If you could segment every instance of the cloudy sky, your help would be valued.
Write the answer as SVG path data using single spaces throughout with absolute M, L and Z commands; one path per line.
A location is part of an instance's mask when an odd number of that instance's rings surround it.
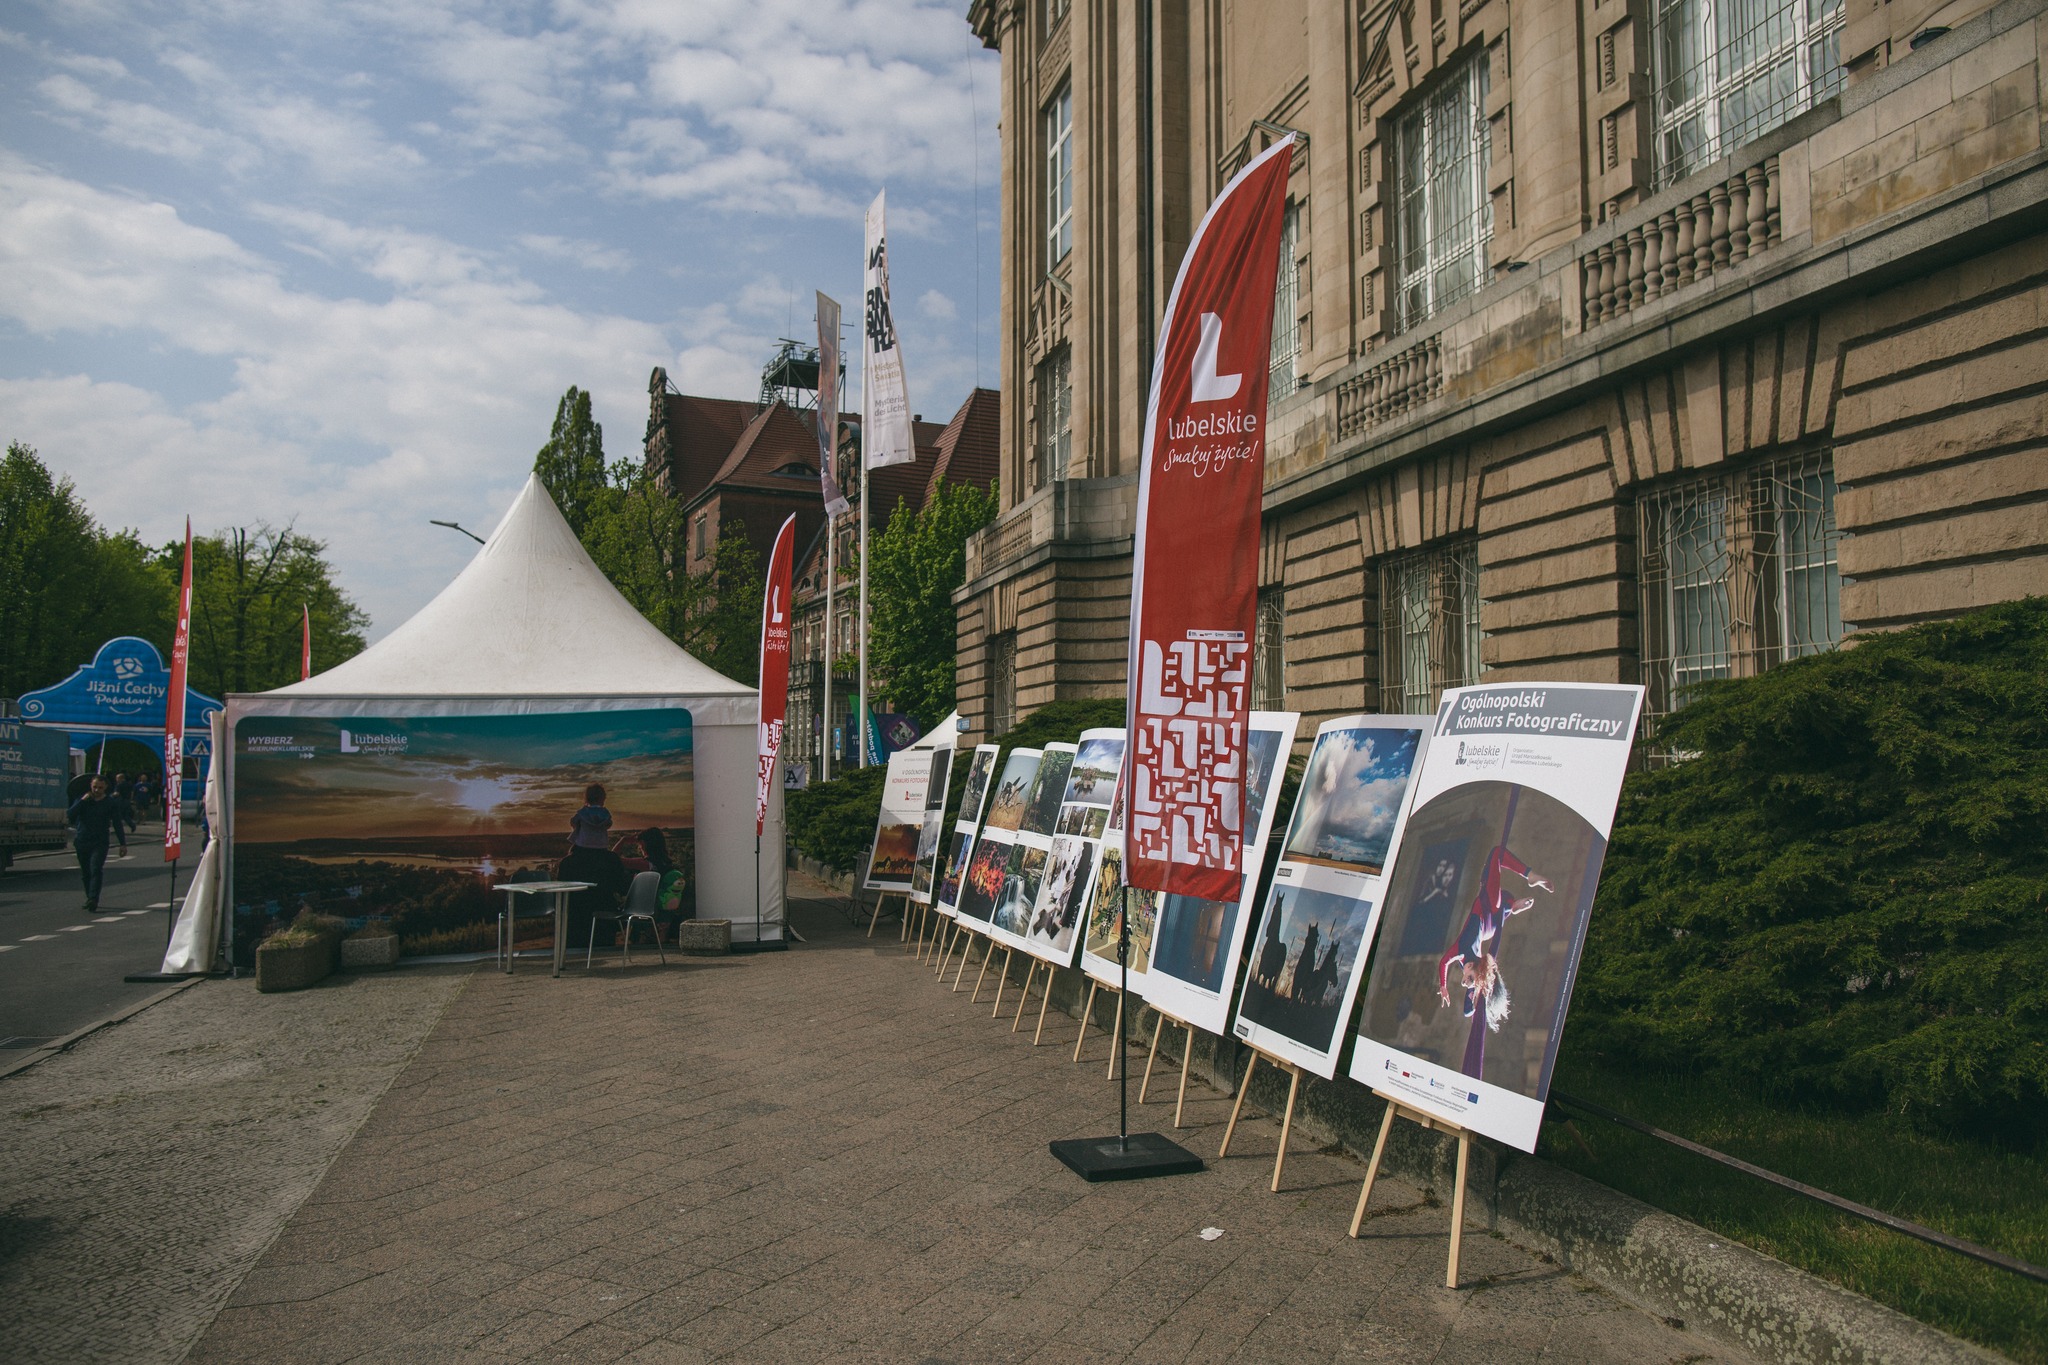
M 965 0 L 426 0 L 26 0 L 0 15 L 0 438 L 34 445 L 104 523 L 168 541 L 189 511 L 199 529 L 288 522 L 327 541 L 342 578 L 384 634 L 434 593 L 475 548 L 430 516 L 488 530 L 518 488 L 569 384 L 593 390 L 611 458 L 638 453 L 654 364 L 687 392 L 749 398 L 778 336 L 812 336 L 812 290 L 823 288 L 857 317 L 862 210 L 879 188 L 889 191 L 894 300 L 917 410 L 939 420 L 995 371 L 997 66 L 964 25 Z

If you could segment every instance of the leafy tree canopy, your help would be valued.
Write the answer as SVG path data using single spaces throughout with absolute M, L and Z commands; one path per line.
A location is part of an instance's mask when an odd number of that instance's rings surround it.
M 550 436 L 537 455 L 534 468 L 570 526 L 581 538 L 594 516 L 601 515 L 600 507 L 610 486 L 603 449 L 601 425 L 593 419 L 589 393 L 572 385 L 560 400 Z
M 311 612 L 313 669 L 321 672 L 362 651 L 370 618 L 335 581 L 324 543 L 294 531 L 261 525 L 253 528 L 228 528 L 193 540 L 193 613 L 189 678 L 194 686 L 213 695 L 267 690 L 300 680 L 303 612 Z M 159 575 L 171 589 L 171 613 L 175 610 L 175 586 L 182 569 L 183 541 L 173 541 L 158 552 Z M 172 614 L 162 629 L 168 641 L 176 624 Z
M 913 513 L 900 504 L 885 530 L 871 540 L 869 570 L 870 611 L 869 662 L 881 692 L 898 708 L 928 726 L 944 718 L 955 706 L 956 620 L 952 594 L 965 580 L 965 540 L 993 520 L 999 507 L 994 485 L 984 489 L 965 484 L 940 482 L 924 507 Z

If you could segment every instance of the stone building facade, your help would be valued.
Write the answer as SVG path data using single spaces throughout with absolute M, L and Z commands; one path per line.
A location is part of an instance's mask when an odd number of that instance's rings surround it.
M 2048 0 L 1255 0 L 974 0 L 968 22 L 1002 57 L 1002 518 L 969 545 L 968 581 L 957 595 L 962 713 L 982 737 L 1048 700 L 1122 691 L 1136 475 L 1154 326 L 1193 226 L 1228 177 L 1277 136 L 1296 131 L 1271 367 L 1256 693 L 1317 720 L 1359 709 L 1426 710 L 1445 685 L 1522 678 L 1645 681 L 1654 714 L 1679 706 L 1692 682 L 1746 673 L 1877 630 L 2048 590 L 2048 177 L 2041 87 Z

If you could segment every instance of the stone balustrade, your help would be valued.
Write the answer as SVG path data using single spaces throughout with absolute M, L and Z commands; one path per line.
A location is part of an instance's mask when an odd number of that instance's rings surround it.
M 1643 305 L 1731 268 L 1782 242 L 1779 165 L 1776 155 L 1733 174 L 1581 255 L 1582 319 L 1587 328 L 1610 322 Z
M 1441 395 L 1445 383 L 1440 338 L 1432 335 L 1341 385 L 1337 392 L 1338 422 L 1340 440 L 1404 414 Z

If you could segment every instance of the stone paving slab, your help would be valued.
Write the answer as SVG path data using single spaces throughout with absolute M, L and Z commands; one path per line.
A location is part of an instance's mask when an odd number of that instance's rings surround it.
M 468 978 L 467 968 L 420 968 L 403 972 L 339 976 L 302 993 L 259 995 L 250 980 L 203 982 L 24 1071 L 0 1079 L 0 1360 L 12 1365 L 180 1360 L 328 1167 Z M 336 1288 L 330 1266 L 303 1279 L 300 1292 L 311 1295 Z
M 1184 1143 L 1212 1161 L 1204 1173 L 1162 1181 L 1087 1186 L 1048 1155 L 1048 1140 L 1114 1130 L 1116 1107 L 1098 1034 L 1091 1064 L 1070 1064 L 1075 1021 L 1054 1015 L 1043 1045 L 941 985 L 887 934 L 865 940 L 819 902 L 794 901 L 791 919 L 812 941 L 783 954 L 601 965 L 589 975 L 478 972 L 190 1354 L 195 1363 L 392 1361 L 795 1362 L 1215 1361 L 1704 1362 L 1737 1359 L 1484 1232 L 1467 1233 L 1463 1290 L 1442 1287 L 1448 1215 L 1398 1179 L 1383 1180 L 1365 1239 L 1343 1236 L 1362 1169 L 1347 1156 L 1292 1154 L 1282 1194 L 1267 1193 L 1277 1125 L 1247 1119 L 1227 1161 L 1213 1161 L 1229 1099 L 1191 1086 Z M 1144 1126 L 1168 1127 L 1171 1104 L 1140 1110 Z

